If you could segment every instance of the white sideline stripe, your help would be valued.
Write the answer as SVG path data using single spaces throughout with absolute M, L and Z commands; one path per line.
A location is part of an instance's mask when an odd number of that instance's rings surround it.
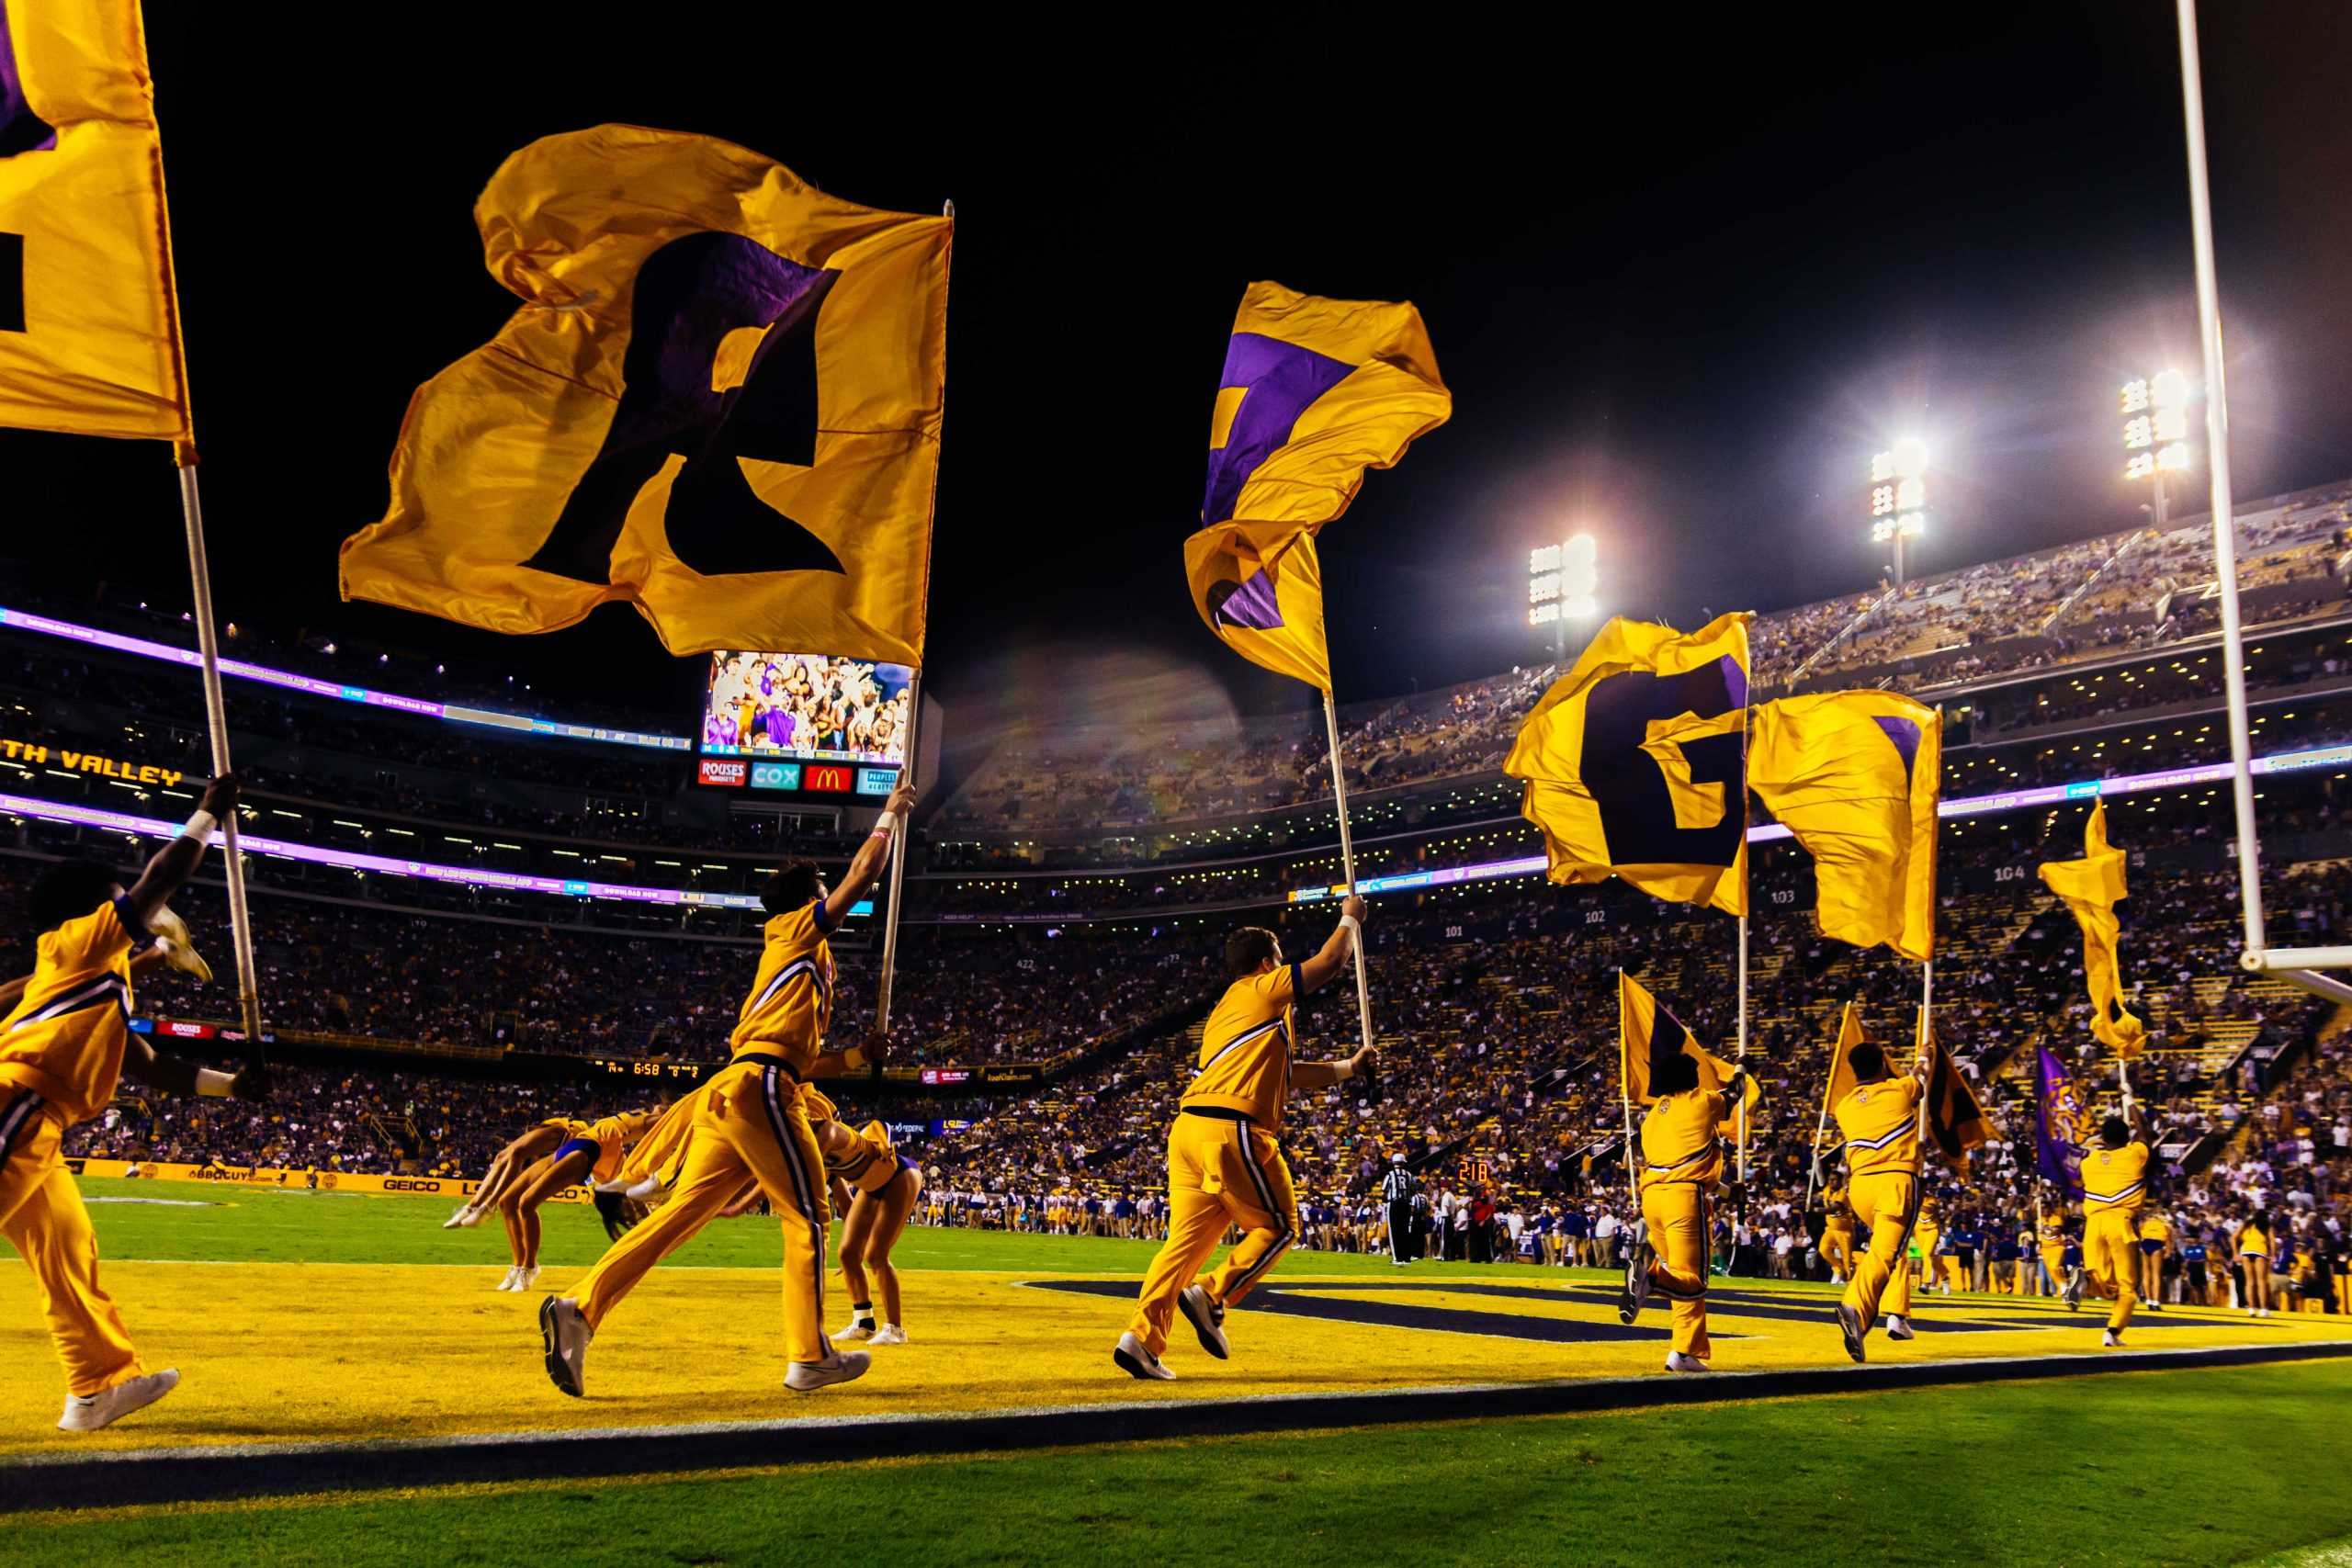
M 480 1433 L 358 1442 L 249 1443 L 0 1456 L 0 1473 L 60 1465 L 253 1458 L 282 1459 L 310 1455 L 498 1448 L 578 1439 L 664 1438 L 722 1433 L 771 1434 L 889 1428 L 1004 1418 L 1202 1409 L 1286 1403 L 1307 1404 L 1374 1396 L 1386 1398 L 1515 1392 L 1532 1387 L 1570 1385 L 1605 1391 L 1658 1386 L 1658 1373 L 1603 1378 L 1556 1378 L 1207 1397 L 1109 1401 L 1080 1404 L 865 1415 Z M 2115 1363 L 2102 1351 L 2052 1355 L 1943 1359 L 1881 1364 L 1913 1369 L 2011 1367 L 2075 1363 L 2088 1371 Z M 1800 1371 L 1843 1371 L 1826 1364 L 1821 1369 L 1768 1369 L 1710 1372 L 1705 1387 L 1733 1391 L 1702 1404 L 1737 1402 L 1741 1384 Z M 2136 1359 L 2182 1358 L 2256 1346 L 2134 1349 Z M 1858 1378 L 1854 1393 L 1897 1392 L 1874 1388 L 1865 1373 Z M 2301 1343 L 2352 1349 L 2352 1338 Z M 1819 1397 L 1843 1391 L 1822 1390 L 1770 1399 Z M 2152 1369 L 2137 1365 L 2120 1369 L 2123 1375 Z M 747 1459 L 745 1468 L 767 1468 L 757 1459 Z

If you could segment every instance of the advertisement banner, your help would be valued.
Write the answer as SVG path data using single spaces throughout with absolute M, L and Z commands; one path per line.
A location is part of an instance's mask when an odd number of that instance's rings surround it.
M 480 1182 L 468 1178 L 394 1175 L 322 1170 L 297 1170 L 274 1167 L 208 1165 L 90 1157 L 65 1159 L 65 1167 L 76 1176 L 208 1183 L 218 1186 L 371 1194 L 423 1196 L 447 1199 L 468 1198 L 480 1189 Z M 570 1186 L 554 1194 L 554 1201 L 585 1204 L 591 1201 L 591 1191 L 584 1186 Z

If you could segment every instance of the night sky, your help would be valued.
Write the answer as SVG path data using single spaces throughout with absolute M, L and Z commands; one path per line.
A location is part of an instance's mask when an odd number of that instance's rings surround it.
M 700 661 L 670 661 L 626 608 L 545 639 L 503 639 L 334 598 L 335 545 L 382 510 L 385 463 L 413 386 L 492 334 L 514 303 L 482 270 L 470 203 L 502 158 L 537 135 L 619 119 L 735 139 L 846 199 L 912 211 L 958 204 L 929 681 L 953 712 L 1283 710 L 1307 698 L 1216 645 L 1188 605 L 1178 546 L 1197 517 L 1209 409 L 1234 305 L 1248 280 L 1421 306 L 1457 410 L 1323 536 L 1335 666 L 1343 698 L 1442 685 L 1549 652 L 1524 623 L 1525 549 L 1580 527 L 1600 538 L 1604 609 L 1682 621 L 1731 607 L 1779 608 L 1874 581 L 1862 495 L 1868 454 L 1913 431 L 1930 444 L 1935 525 L 1917 570 L 1969 563 L 2126 525 L 2144 495 L 2123 484 L 2114 389 L 2127 376 L 2198 359 L 2172 8 L 2139 3 L 1883 12 L 1679 6 L 1532 32 L 1504 10 L 1348 8 L 1216 27 L 1201 7 L 932 22 L 863 7 L 628 8 L 398 7 L 296 32 L 271 8 L 174 4 L 150 16 L 216 571 L 225 613 L 514 665 L 553 710 L 580 716 L 602 696 L 685 710 Z M 2208 5 L 2203 36 L 2240 497 L 2352 475 L 2352 113 L 2344 86 L 2352 6 Z M 182 560 L 169 460 L 163 447 L 0 433 L 11 556 L 78 594 L 99 574 L 170 592 Z

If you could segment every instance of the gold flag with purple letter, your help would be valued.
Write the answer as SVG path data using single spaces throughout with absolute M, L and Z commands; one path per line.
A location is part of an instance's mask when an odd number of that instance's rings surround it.
M 571 625 L 605 602 L 633 604 L 673 654 L 721 649 L 802 650 L 910 665 L 922 663 L 944 385 L 944 321 L 952 219 L 873 210 L 817 191 L 775 161 L 713 138 L 608 124 L 536 141 L 503 164 L 474 207 L 488 270 L 522 303 L 495 338 L 432 378 L 413 395 L 393 454 L 389 512 L 343 544 L 341 592 L 504 633 L 538 633 Z
M 1184 543 L 1185 570 L 1197 611 L 1210 629 L 1246 659 L 1328 692 L 1331 688 L 1315 534 L 1347 509 L 1370 468 L 1391 468 L 1415 438 L 1446 421 L 1453 407 L 1419 313 L 1410 303 L 1340 301 L 1303 295 L 1267 281 L 1250 285 L 1236 319 L 1213 412 L 1208 475 L 1199 528 Z
M 92 435 L 189 442 L 190 427 L 169 246 L 161 154 L 141 13 L 135 0 L 0 0 L 0 424 Z

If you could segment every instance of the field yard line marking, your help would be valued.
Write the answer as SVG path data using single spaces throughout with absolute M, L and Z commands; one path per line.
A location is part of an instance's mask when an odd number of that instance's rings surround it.
M 964 1455 L 1091 1444 L 1453 1420 L 1577 1414 L 2068 1376 L 2241 1366 L 2352 1356 L 2352 1339 L 2296 1344 L 1983 1358 L 1712 1374 L 1689 1380 L 1653 1375 L 1193 1399 L 1158 1399 L 928 1415 L 909 1413 L 454 1436 L 359 1443 L 243 1444 L 17 1456 L 0 1461 L 0 1513 L 385 1489 L 514 1479 L 684 1473 L 722 1466 L 794 1465 L 888 1457 Z M 784 1443 L 745 1443 L 744 1438 L 784 1438 Z

